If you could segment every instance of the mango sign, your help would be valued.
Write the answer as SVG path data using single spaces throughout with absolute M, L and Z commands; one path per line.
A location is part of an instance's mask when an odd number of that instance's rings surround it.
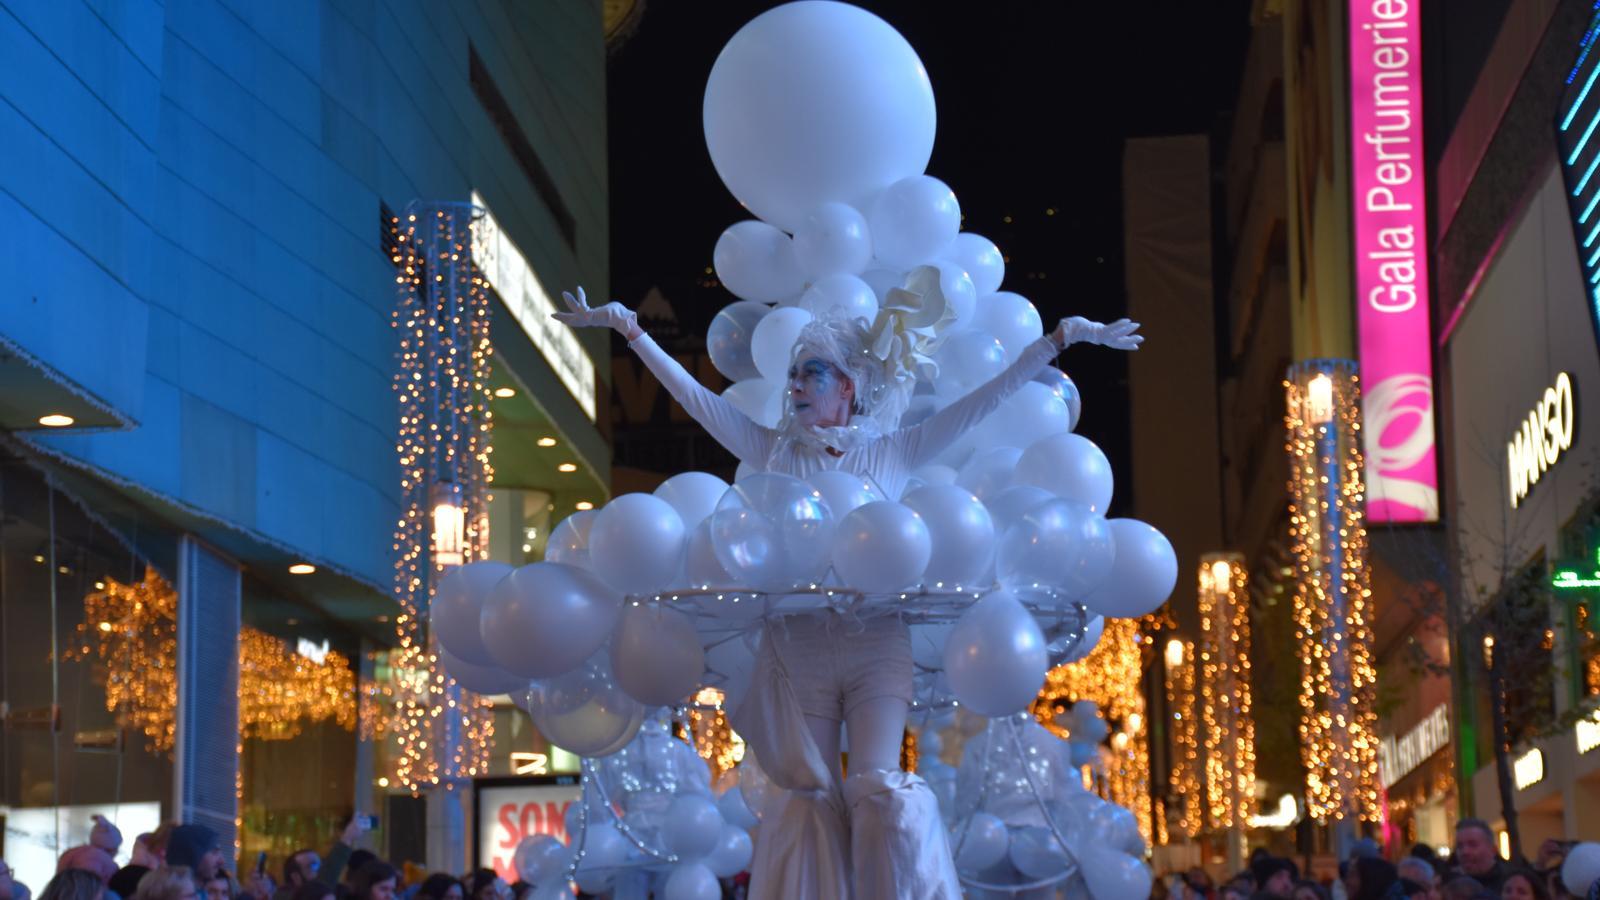
M 491 868 L 510 884 L 519 880 L 513 862 L 515 850 L 524 838 L 546 833 L 564 842 L 568 841 L 563 820 L 568 806 L 579 799 L 581 790 L 576 778 L 541 777 L 514 784 L 479 785 L 476 794 L 477 866 Z

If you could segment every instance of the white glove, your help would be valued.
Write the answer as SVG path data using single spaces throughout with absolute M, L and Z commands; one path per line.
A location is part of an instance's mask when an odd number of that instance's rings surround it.
M 1053 335 L 1056 342 L 1062 349 L 1074 343 L 1093 343 L 1120 350 L 1129 351 L 1137 350 L 1144 338 L 1136 332 L 1140 325 L 1127 319 L 1121 319 L 1109 324 L 1097 323 L 1082 317 L 1075 316 L 1061 320 Z
M 630 340 L 636 339 L 641 332 L 635 313 L 616 301 L 609 302 L 598 308 L 592 308 L 588 305 L 584 290 L 580 285 L 575 298 L 572 293 L 562 292 L 568 311 L 553 313 L 553 318 L 572 327 L 591 327 L 598 326 L 611 327 Z

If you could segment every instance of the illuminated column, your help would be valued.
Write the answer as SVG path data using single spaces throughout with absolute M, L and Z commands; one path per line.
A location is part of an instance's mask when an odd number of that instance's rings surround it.
M 1338 823 L 1340 842 L 1351 840 L 1358 820 L 1376 821 L 1380 812 L 1377 774 L 1369 576 L 1367 562 L 1359 389 L 1355 363 L 1344 360 L 1311 360 L 1294 365 L 1288 372 L 1286 430 L 1291 476 L 1290 533 L 1297 559 L 1296 632 L 1302 656 L 1301 747 L 1307 774 L 1308 810 L 1317 821 Z
M 1203 830 L 1204 822 L 1198 719 L 1196 710 L 1195 651 L 1194 642 L 1174 637 L 1165 646 L 1165 684 L 1169 722 L 1169 732 L 1172 736 L 1172 760 L 1170 778 L 1171 798 L 1176 801 L 1180 813 L 1170 824 L 1179 832 L 1191 840 Z
M 403 491 L 402 514 L 395 533 L 398 648 L 391 655 L 394 720 L 389 724 L 400 744 L 394 779 L 414 793 L 433 788 L 428 805 L 428 868 L 438 871 L 463 871 L 466 866 L 466 819 L 461 788 L 467 779 L 486 771 L 493 726 L 489 703 L 464 691 L 440 668 L 436 645 L 423 627 L 435 586 L 449 568 L 483 557 L 487 548 L 486 488 L 490 480 L 489 310 L 487 294 L 471 253 L 473 209 L 469 204 L 410 204 L 402 218 L 391 223 L 395 235 L 398 297 L 393 323 L 399 334 L 399 364 L 394 382 L 399 401 L 398 451 Z
M 1243 864 L 1243 830 L 1254 810 L 1255 760 L 1253 721 L 1251 714 L 1249 608 L 1246 570 L 1239 554 L 1209 554 L 1202 557 L 1198 577 L 1198 607 L 1201 631 L 1198 647 L 1199 687 L 1204 728 L 1206 801 L 1211 823 L 1229 833 L 1229 863 L 1235 870 Z

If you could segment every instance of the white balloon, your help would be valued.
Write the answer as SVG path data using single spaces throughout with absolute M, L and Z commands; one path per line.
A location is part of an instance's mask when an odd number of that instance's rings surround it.
M 1031 485 L 1013 485 L 988 498 L 986 504 L 992 518 L 997 536 L 1002 536 L 1026 514 L 1041 505 L 1054 499 L 1053 495 L 1041 488 Z
M 682 859 L 699 859 L 708 855 L 715 849 L 724 823 L 721 815 L 712 799 L 698 794 L 690 794 L 677 797 L 668 808 L 663 833 L 667 849 Z
M 903 504 L 891 501 L 874 501 L 860 506 L 843 517 L 839 522 L 833 554 L 834 569 L 847 587 L 874 593 L 890 592 L 906 588 L 918 582 L 929 563 L 932 549 L 931 536 L 927 525 L 917 513 Z
M 580 888 L 586 893 L 596 894 L 605 893 L 614 879 L 617 871 L 627 860 L 629 844 L 616 827 L 608 822 L 597 822 L 592 814 L 585 832 L 582 846 L 583 854 L 577 870 L 577 880 Z
M 768 382 L 779 386 L 788 384 L 788 375 L 794 344 L 804 326 L 812 320 L 811 313 L 803 309 L 792 307 L 781 307 L 770 313 L 756 327 L 752 343 L 752 349 L 757 367 Z
M 781 417 L 782 409 L 782 398 L 779 386 L 765 378 L 755 378 L 734 383 L 724 390 L 722 397 L 727 400 L 738 410 L 758 425 L 769 428 L 776 427 Z
M 974 327 L 994 335 L 1004 346 L 1008 362 L 1014 362 L 1029 345 L 1044 335 L 1042 319 L 1037 309 L 1026 298 L 1011 292 L 980 292 L 974 316 Z
M 945 260 L 940 260 L 929 263 L 940 271 L 940 288 L 948 306 L 955 314 L 951 329 L 961 329 L 971 325 L 975 317 L 977 293 L 970 277 L 963 268 L 956 264 Z
M 1115 546 L 1114 561 L 1108 575 L 1097 588 L 1081 599 L 1093 611 L 1113 618 L 1136 618 L 1155 611 L 1169 598 L 1176 584 L 1178 569 L 1174 550 L 1167 538 L 1156 529 L 1137 519 L 1110 519 L 1108 525 Z
M 675 578 L 682 564 L 686 535 L 684 521 L 669 502 L 650 494 L 630 493 L 614 498 L 602 508 L 591 529 L 591 556 L 595 571 L 605 582 L 618 591 L 637 594 L 661 589 Z
M 870 323 L 874 321 L 878 312 L 879 302 L 871 287 L 863 280 L 851 274 L 840 273 L 823 277 L 811 285 L 800 298 L 797 305 L 818 317 L 833 315 L 853 319 L 863 319 Z
M 990 295 L 998 290 L 1003 280 L 1005 268 L 1003 255 L 993 242 L 982 236 L 971 232 L 958 233 L 945 254 L 946 258 L 962 267 L 972 279 L 978 296 Z
M 1569 893 L 1577 897 L 1586 897 L 1594 883 L 1600 879 L 1600 843 L 1590 842 L 1583 842 L 1572 847 L 1565 858 L 1561 870 L 1562 881 Z
M 716 243 L 713 255 L 713 265 L 718 278 L 729 291 L 744 300 L 767 303 L 780 301 L 798 294 L 804 288 L 804 277 L 795 258 L 792 241 L 786 233 L 764 222 L 747 220 L 734 224 L 724 231 Z
M 740 301 L 728 305 L 718 312 L 708 328 L 706 343 L 708 354 L 714 366 L 728 379 L 735 382 L 759 377 L 751 352 L 751 341 L 755 327 L 770 310 L 766 304 L 752 301 Z
M 969 818 L 963 829 L 957 829 L 955 841 L 959 847 L 956 857 L 956 863 L 961 870 L 972 872 L 980 872 L 997 864 L 1006 857 L 1008 845 L 1008 833 L 1004 822 L 994 815 L 986 812 L 974 812 Z
M 886 187 L 872 204 L 868 218 L 872 236 L 875 256 L 889 268 L 905 269 L 942 256 L 952 244 L 959 230 L 961 216 L 959 203 L 950 188 L 936 177 L 918 174 L 900 180 Z
M 1112 498 L 1113 482 L 1109 461 L 1100 449 L 1086 438 L 1070 433 L 1061 433 L 1042 438 L 1028 447 L 1016 461 L 1015 478 L 1017 483 L 1032 484 L 1050 491 L 1060 497 L 1090 506 L 1094 511 L 1104 515 Z
M 739 583 L 761 591 L 780 591 L 804 584 L 818 584 L 826 571 L 831 552 L 836 520 L 818 491 L 800 479 L 778 473 L 759 472 L 735 483 L 710 519 L 713 544 L 719 562 Z
M 1046 385 L 1067 404 L 1070 414 L 1069 430 L 1074 430 L 1080 420 L 1082 408 L 1081 395 L 1070 377 L 1058 368 L 1052 367 L 1045 367 L 1031 379 Z
M 978 425 L 980 446 L 998 444 L 1027 447 L 1047 436 L 1070 431 L 1071 421 L 1069 407 L 1045 385 L 1030 381 L 1024 384 Z
M 446 673 L 465 689 L 481 695 L 490 696 L 502 694 L 513 694 L 527 689 L 530 679 L 516 676 L 506 672 L 495 665 L 480 666 L 469 663 L 456 657 L 441 645 L 438 649 L 439 660 Z
M 1017 465 L 1023 453 L 1019 448 L 1008 447 L 994 447 L 979 451 L 962 467 L 956 483 L 970 491 L 984 502 L 1012 485 Z
M 526 836 L 517 846 L 513 855 L 513 867 L 521 880 L 535 886 L 554 881 L 559 881 L 569 859 L 567 848 L 553 836 L 546 834 Z
M 741 633 L 713 641 L 706 649 L 707 685 L 721 689 L 724 694 L 723 708 L 733 712 L 738 709 L 748 688 L 755 661 L 755 649 L 747 642 Z M 728 604 L 737 606 L 741 602 L 751 605 L 759 612 L 760 606 L 756 601 L 735 596 L 728 598 Z M 754 642 L 759 646 L 759 636 Z
M 1001 537 L 996 554 L 996 569 L 1000 582 L 1010 587 L 1039 586 L 1060 588 L 1070 597 L 1081 597 L 1107 581 L 1112 571 L 1116 550 L 1111 529 L 1104 518 L 1083 504 L 1054 498 L 1029 511 Z
M 916 468 L 910 475 L 911 478 L 920 481 L 925 485 L 955 485 L 958 475 L 957 471 L 949 466 L 933 463 Z
M 535 727 L 550 743 L 581 756 L 602 757 L 621 749 L 637 734 L 644 718 L 644 708 L 615 684 L 606 654 L 599 653 L 576 668 L 551 678 L 534 681 L 524 699 Z
M 591 509 L 574 512 L 555 526 L 546 542 L 545 561 L 564 564 L 586 569 L 590 567 L 590 558 L 588 541 L 593 522 L 599 511 Z
M 697 525 L 691 533 L 687 543 L 685 557 L 685 582 L 692 587 L 732 587 L 736 582 L 717 559 L 710 529 L 711 523 L 709 517 Z
M 480 667 L 493 666 L 493 658 L 484 644 L 479 627 L 483 602 L 494 585 L 511 573 L 513 567 L 503 562 L 480 560 L 456 567 L 440 580 L 430 606 L 430 627 L 441 648 L 448 651 L 458 660 Z
M 997 589 L 976 602 L 963 613 L 952 631 L 945 649 L 945 672 L 953 693 L 961 704 L 980 715 L 995 718 L 1028 709 L 1043 685 L 1048 665 L 1044 638 L 1035 620 L 1008 591 Z
M 751 815 L 751 826 L 737 827 L 733 824 L 723 824 L 716 846 L 705 861 L 706 866 L 719 878 L 730 878 L 747 869 L 752 859 L 753 845 L 745 827 L 753 827 L 755 820 Z
M 1081 853 L 1080 868 L 1093 900 L 1121 900 L 1132 897 L 1149 897 L 1153 881 L 1150 869 L 1141 861 L 1125 853 L 1091 845 Z
M 735 198 L 755 214 L 789 231 L 799 230 L 806 214 L 823 201 L 839 201 L 863 210 L 872 197 L 895 181 L 924 171 L 932 152 L 936 118 L 933 94 L 926 71 L 910 44 L 883 20 L 859 8 L 841 3 L 800 2 L 782 5 L 753 18 L 728 41 L 713 66 L 705 91 L 703 119 L 707 145 L 716 171 Z
M 1062 874 L 1069 863 L 1068 851 L 1055 837 L 1050 830 L 1039 826 L 1025 826 L 1012 832 L 1010 836 L 1009 857 L 1013 865 L 1028 879 L 1044 879 Z M 1130 897 L 1141 895 L 1126 895 Z
M 1076 662 L 1086 657 L 1093 651 L 1100 641 L 1104 631 L 1105 619 L 1100 615 L 1093 615 L 1085 627 L 1083 635 L 1077 643 L 1058 658 L 1051 658 L 1052 665 L 1062 665 Z
M 794 232 L 794 245 L 796 257 L 802 270 L 812 279 L 821 279 L 838 274 L 855 275 L 863 271 L 871 260 L 872 248 L 865 216 L 855 208 L 845 203 L 827 202 L 810 211 Z
M 760 822 L 746 803 L 743 794 L 736 786 L 725 791 L 717 801 L 718 809 L 726 823 L 725 828 L 751 829 Z
M 865 271 L 860 274 L 861 279 L 871 287 L 880 304 L 885 298 L 889 289 L 902 286 L 906 279 L 906 273 L 902 270 L 894 270 L 882 268 L 873 268 Z
M 675 475 L 665 481 L 653 492 L 654 496 L 667 502 L 677 511 L 686 529 L 693 530 L 712 513 L 729 486 L 725 481 L 709 473 L 697 471 L 690 471 Z
M 637 605 L 625 609 L 611 642 L 611 663 L 617 682 L 630 696 L 647 706 L 668 706 L 682 702 L 700 683 L 705 670 L 705 656 L 692 620 L 686 614 L 658 605 Z
M 664 900 L 719 900 L 722 896 L 721 888 L 714 873 L 707 865 L 697 862 L 678 863 L 667 879 L 662 894 Z
M 480 624 L 484 642 L 499 667 L 512 674 L 531 679 L 548 678 L 572 670 L 596 652 L 610 636 L 622 609 L 619 595 L 587 571 L 558 563 L 540 562 L 518 568 L 494 586 L 484 604 Z
M 932 554 L 923 575 L 923 583 L 938 586 L 972 586 L 987 570 L 992 561 L 995 543 L 995 529 L 988 510 L 970 491 L 956 484 L 921 487 L 906 494 L 902 502 L 923 518 L 931 538 Z
M 821 470 L 806 477 L 806 481 L 818 490 L 837 521 L 863 504 L 887 499 L 882 491 L 870 476 L 838 470 Z
M 953 399 L 963 396 L 1000 374 L 1006 367 L 1005 351 L 997 339 L 984 332 L 969 329 L 950 336 L 934 354 L 934 360 L 938 367 L 937 391 L 940 396 Z
M 1107 803 L 1094 810 L 1089 819 L 1090 833 L 1097 835 L 1106 845 L 1115 850 L 1141 858 L 1147 849 L 1133 813 L 1126 808 L 1112 803 Z

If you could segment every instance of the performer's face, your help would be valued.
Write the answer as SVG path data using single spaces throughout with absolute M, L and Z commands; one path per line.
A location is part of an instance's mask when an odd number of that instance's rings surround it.
M 847 375 L 835 366 L 820 358 L 810 357 L 797 362 L 789 371 L 789 386 L 795 421 L 802 425 L 828 427 L 848 424 L 854 396 L 853 384 Z

